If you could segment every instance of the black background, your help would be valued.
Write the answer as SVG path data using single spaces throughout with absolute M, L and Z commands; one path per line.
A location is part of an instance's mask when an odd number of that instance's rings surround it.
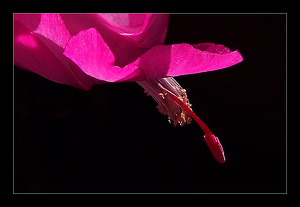
M 155 101 L 143 93 L 143 89 L 135 83 L 117 83 L 93 86 L 89 92 L 52 82 L 42 77 L 15 67 L 14 72 L 14 192 L 45 192 L 58 193 L 105 192 L 194 193 L 286 193 L 286 15 L 281 14 L 231 15 L 170 15 L 170 20 L 165 44 L 211 42 L 225 45 L 233 50 L 238 49 L 244 58 L 243 62 L 229 68 L 217 71 L 178 77 L 176 79 L 186 90 L 194 111 L 210 128 L 220 140 L 225 152 L 226 160 L 225 164 L 219 164 L 212 156 L 203 139 L 203 133 L 195 122 L 190 125 L 175 128 L 167 122 L 167 117 L 157 111 Z

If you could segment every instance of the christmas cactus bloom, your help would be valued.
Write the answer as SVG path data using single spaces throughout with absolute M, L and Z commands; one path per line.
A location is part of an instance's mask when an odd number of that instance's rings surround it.
M 122 82 L 135 81 L 144 88 L 147 95 L 151 95 L 158 104 L 157 108 L 160 112 L 169 116 L 169 121 L 173 121 L 174 126 L 188 124 L 194 119 L 204 131 L 204 139 L 216 160 L 222 164 L 225 160 L 223 149 L 217 137 L 213 135 L 206 125 L 193 113 L 185 91 L 173 77 L 210 71 L 226 68 L 241 62 L 243 58 L 237 50 L 233 51 L 222 45 L 210 43 L 201 43 L 194 45 L 184 43 L 168 45 L 163 45 L 166 35 L 169 17 L 167 14 L 14 14 L 14 64 L 21 68 L 38 74 L 53 81 L 89 91 L 92 85 L 110 82 Z

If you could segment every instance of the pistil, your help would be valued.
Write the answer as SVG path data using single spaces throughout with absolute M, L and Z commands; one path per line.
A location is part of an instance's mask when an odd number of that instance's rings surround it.
M 170 77 L 171 78 L 154 79 L 143 81 L 136 82 L 143 87 L 147 95 L 151 95 L 158 104 L 157 109 L 163 114 L 168 116 L 168 120 L 171 124 L 171 119 L 175 127 L 179 124 L 180 126 L 184 126 L 186 123 L 190 124 L 193 118 L 203 131 L 204 133 L 204 139 L 208 146 L 215 159 L 220 163 L 225 163 L 225 157 L 223 148 L 219 140 L 210 130 L 200 118 L 192 111 L 191 106 L 188 99 L 186 94 L 186 90 L 182 88 L 179 84 L 174 78 Z
M 176 96 L 171 92 L 166 89 L 160 84 L 159 83 L 159 87 L 160 87 L 166 92 L 165 95 L 170 95 L 174 101 L 176 101 L 185 111 L 191 115 L 191 116 L 197 123 L 203 131 L 205 135 L 204 134 L 204 139 L 208 146 L 215 159 L 220 163 L 224 163 L 225 161 L 225 157 L 224 153 L 223 148 L 218 138 L 214 135 L 212 133 L 210 130 L 200 118 L 188 107 Z

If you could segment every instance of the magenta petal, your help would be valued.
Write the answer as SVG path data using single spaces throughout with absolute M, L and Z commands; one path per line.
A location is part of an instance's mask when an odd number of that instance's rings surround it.
M 141 31 L 145 24 L 147 24 L 149 18 L 149 14 L 144 14 L 146 13 L 140 14 L 120 13 L 105 13 L 101 14 L 99 13 L 94 15 L 101 21 L 108 25 L 112 29 L 116 32 L 120 34 L 136 34 L 140 32 L 138 31 Z
M 143 69 L 147 79 L 159 78 L 169 76 L 177 76 L 211 71 L 226 68 L 236 64 L 242 61 L 243 59 L 241 55 L 238 51 L 232 51 L 223 45 L 219 45 L 211 43 L 203 43 L 196 45 L 192 46 L 188 44 L 182 43 L 183 44 L 165 45 L 159 45 L 152 48 L 143 54 L 140 58 L 139 66 Z
M 64 48 L 71 36 L 59 14 L 15 14 L 14 19 L 21 23 L 29 32 L 36 37 L 41 40 L 64 65 L 69 68 L 68 60 L 62 53 Z
M 120 13 L 122 14 L 115 13 L 111 14 L 107 13 L 105 14 L 95 14 L 96 18 L 102 22 L 106 25 L 113 31 L 119 34 L 119 35 L 126 36 L 128 39 L 130 41 L 136 45 L 143 48 L 149 48 L 158 45 L 163 44 L 166 34 L 169 18 L 169 14 L 132 14 Z
M 14 64 L 22 68 L 27 70 L 38 74 L 46 78 L 56 82 L 73 86 L 79 88 L 87 90 L 92 86 L 90 85 L 83 85 L 79 82 L 77 78 L 53 53 L 40 39 L 30 33 L 25 27 L 25 26 L 18 21 L 14 20 Z
M 68 43 L 64 51 L 64 55 L 66 56 L 79 66 L 82 71 L 88 75 L 99 80 L 105 80 L 103 81 L 113 82 L 118 81 L 126 77 L 138 69 L 138 65 L 133 63 L 128 65 L 123 68 L 114 65 L 115 58 L 112 52 L 96 29 L 92 28 L 80 32 L 75 36 L 72 37 Z

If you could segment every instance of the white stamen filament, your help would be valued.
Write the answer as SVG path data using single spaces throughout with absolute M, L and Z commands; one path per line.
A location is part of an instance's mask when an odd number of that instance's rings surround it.
M 179 98 L 187 107 L 191 109 L 191 105 L 187 97 L 186 90 L 182 88 L 176 80 L 171 77 L 167 77 L 169 78 L 153 79 L 142 81 L 136 82 L 145 89 L 145 94 L 152 96 L 154 100 L 158 103 L 157 109 L 163 114 L 168 116 L 168 120 L 170 124 L 172 119 L 174 126 L 178 125 L 183 126 L 186 124 L 190 124 L 192 120 L 191 116 L 177 103 L 169 96 L 164 96 L 164 91 L 159 85 L 159 84 L 171 92 Z

